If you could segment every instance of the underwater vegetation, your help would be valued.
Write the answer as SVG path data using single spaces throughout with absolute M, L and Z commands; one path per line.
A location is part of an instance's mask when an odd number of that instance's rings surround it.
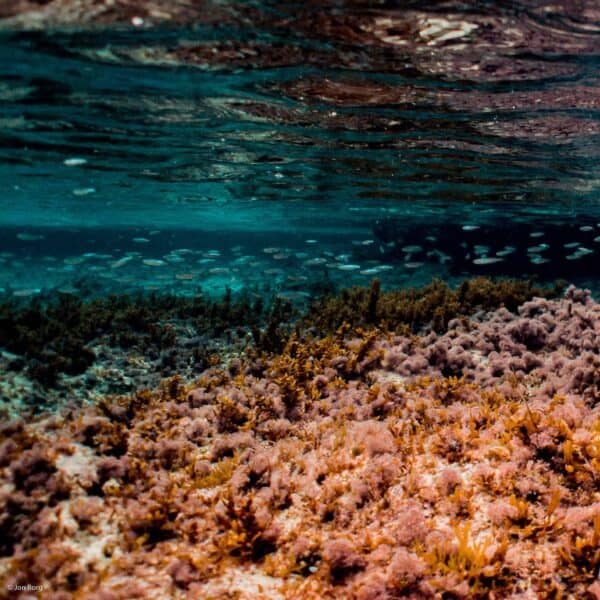
M 512 312 L 522 303 L 534 297 L 556 298 L 565 290 L 566 283 L 557 281 L 553 287 L 544 287 L 533 284 L 530 280 L 508 279 L 490 279 L 483 276 L 466 280 L 454 289 L 441 279 L 423 287 L 383 291 L 378 280 L 374 280 L 369 288 L 359 287 L 343 290 L 338 294 L 326 295 L 312 304 L 302 322 L 308 327 L 313 327 L 321 334 L 332 333 L 345 323 L 353 327 L 370 327 L 380 325 L 385 329 L 392 331 L 407 330 L 415 333 L 428 325 L 436 332 L 444 331 L 451 319 L 472 314 L 478 310 L 488 311 L 503 306 Z
M 597 493 L 600 470 L 600 307 L 585 290 L 569 287 L 562 299 L 531 298 L 511 310 L 503 307 L 449 320 L 444 331 L 394 331 L 381 328 L 342 328 L 329 336 L 301 338 L 294 332 L 280 351 L 237 356 L 205 370 L 190 384 L 177 377 L 165 379 L 159 388 L 107 398 L 100 403 L 2 424 L 0 435 L 0 585 L 44 585 L 46 599 L 163 597 L 184 598 L 355 598 L 359 600 L 409 598 L 600 597 L 600 504 Z
M 598 204 L 598 8 L 590 1 L 457 2 L 169 0 L 0 0 L 0 182 L 0 597 L 49 600 L 211 599 L 215 600 L 600 599 L 600 311 L 597 269 L 600 227 Z M 547 284 L 559 276 L 580 287 Z M 170 292 L 126 295 L 136 289 Z
M 312 336 L 322 337 L 332 333 L 344 324 L 352 328 L 381 326 L 390 331 L 417 331 L 430 324 L 435 331 L 443 331 L 450 319 L 504 306 L 510 310 L 534 296 L 552 298 L 558 296 L 565 286 L 559 282 L 553 287 L 543 288 L 526 281 L 477 278 L 467 280 L 455 289 L 438 280 L 423 288 L 383 292 L 378 279 L 368 288 L 353 288 L 319 298 L 303 314 L 287 300 L 276 297 L 266 303 L 260 295 L 239 294 L 234 296 L 229 290 L 220 300 L 214 300 L 200 291 L 190 298 L 166 294 L 114 295 L 84 301 L 70 294 L 60 294 L 43 299 L 35 298 L 27 302 L 13 299 L 0 305 L 0 346 L 17 356 L 8 365 L 9 369 L 26 372 L 28 376 L 46 387 L 56 386 L 60 374 L 77 375 L 84 373 L 97 359 L 99 342 L 126 352 L 134 351 L 154 360 L 154 369 L 163 376 L 174 375 L 178 367 L 191 364 L 196 373 L 215 361 L 223 344 L 232 346 L 234 342 L 240 351 L 249 346 L 256 352 L 280 352 L 294 331 L 307 332 Z
M 26 303 L 11 300 L 0 305 L 0 346 L 19 356 L 8 367 L 16 370 L 27 369 L 28 375 L 46 386 L 55 386 L 59 374 L 76 375 L 83 373 L 97 358 L 90 345 L 100 339 L 112 347 L 139 352 L 159 360 L 156 366 L 162 369 L 169 365 L 169 352 L 179 347 L 178 342 L 182 321 L 195 332 L 195 344 L 185 350 L 193 357 L 195 368 L 202 370 L 207 366 L 211 354 L 215 352 L 215 340 L 242 327 L 249 332 L 262 324 L 274 335 L 277 328 L 270 323 L 289 319 L 293 312 L 290 303 L 275 299 L 268 308 L 260 297 L 252 298 L 242 294 L 234 299 L 229 291 L 218 302 L 204 296 L 200 292 L 192 298 L 153 293 L 143 296 L 116 295 L 85 301 L 69 294 L 59 294 L 45 302 L 39 299 Z M 258 347 L 274 343 L 258 332 L 253 336 Z

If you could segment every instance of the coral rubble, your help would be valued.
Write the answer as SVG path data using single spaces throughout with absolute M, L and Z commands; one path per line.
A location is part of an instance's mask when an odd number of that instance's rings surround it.
M 444 333 L 342 328 L 324 339 L 293 335 L 281 351 L 232 360 L 228 368 L 210 367 L 191 386 L 174 376 L 159 387 L 55 415 L 4 424 L 0 435 L 1 586 L 42 586 L 40 596 L 47 599 L 163 597 L 186 598 L 442 598 L 599 597 L 600 537 L 600 458 L 600 307 L 587 292 L 570 287 L 560 300 L 533 298 L 511 311 L 505 308 L 450 320 Z

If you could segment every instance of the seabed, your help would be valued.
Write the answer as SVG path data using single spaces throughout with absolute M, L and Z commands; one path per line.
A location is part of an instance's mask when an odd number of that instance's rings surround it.
M 0 8 L 0 597 L 51 600 L 210 599 L 267 600 L 522 599 L 600 599 L 600 275 L 598 26 L 600 13 L 590 2 L 527 0 L 500 6 L 449 2 L 307 2 L 24 0 Z

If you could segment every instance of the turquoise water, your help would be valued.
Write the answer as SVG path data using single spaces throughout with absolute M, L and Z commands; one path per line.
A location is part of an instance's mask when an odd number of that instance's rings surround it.
M 386 287 L 418 285 L 436 276 L 450 281 L 473 275 L 502 275 L 552 280 L 558 277 L 597 288 L 599 279 L 600 227 L 599 63 L 600 29 L 597 12 L 575 2 L 547 5 L 540 2 L 466 5 L 434 4 L 428 14 L 409 2 L 401 11 L 388 3 L 335 3 L 320 4 L 249 3 L 228 22 L 168 28 L 133 21 L 92 31 L 72 24 L 60 31 L 3 31 L 0 42 L 0 287 L 6 295 L 28 296 L 56 289 L 69 292 L 158 289 L 188 293 L 200 286 L 206 290 L 271 289 L 298 301 L 330 288 L 381 279 Z

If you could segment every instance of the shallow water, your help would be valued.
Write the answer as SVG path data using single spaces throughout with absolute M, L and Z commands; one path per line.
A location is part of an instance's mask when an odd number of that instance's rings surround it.
M 597 492 L 600 453 L 600 305 L 584 290 L 530 286 L 559 278 L 600 291 L 600 6 L 598 0 L 0 0 L 0 588 L 39 594 L 41 598 L 599 597 Z M 444 283 L 409 292 L 384 294 L 375 280 L 369 288 L 343 292 L 307 307 L 311 297 L 378 278 L 385 288 L 420 286 L 436 276 L 452 283 L 476 275 L 520 277 L 516 283 L 478 278 L 451 292 Z
M 169 289 L 188 294 L 199 287 L 217 293 L 228 287 L 276 290 L 297 301 L 329 288 L 381 279 L 386 287 L 419 285 L 435 276 L 453 280 L 477 274 L 535 277 L 545 281 L 561 278 L 598 289 L 600 242 L 599 173 L 599 82 L 600 14 L 591 3 L 526 1 L 500 7 L 490 3 L 432 3 L 427 13 L 416 3 L 363 2 L 343 3 L 221 3 L 219 13 L 188 13 L 175 2 L 165 23 L 136 11 L 99 17 L 94 23 L 57 12 L 45 17 L 59 30 L 31 31 L 38 21 L 28 16 L 5 23 L 0 39 L 0 287 L 7 295 L 28 296 L 55 289 L 76 293 L 91 290 Z

